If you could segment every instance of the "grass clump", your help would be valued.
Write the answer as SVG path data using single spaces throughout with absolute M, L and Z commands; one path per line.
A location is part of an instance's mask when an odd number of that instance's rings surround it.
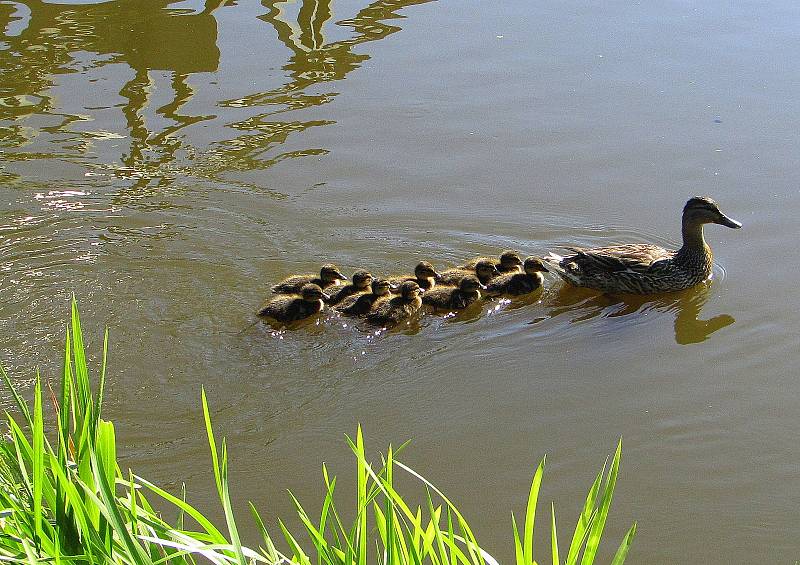
M 178 497 L 128 470 L 124 475 L 117 461 L 114 423 L 101 418 L 106 370 L 107 333 L 104 340 L 102 365 L 94 388 L 88 371 L 77 305 L 73 299 L 71 323 L 68 327 L 60 391 L 47 390 L 54 413 L 53 424 L 46 427 L 44 415 L 45 393 L 37 372 L 31 406 L 17 391 L 1 366 L 0 375 L 16 401 L 20 421 L 7 413 L 8 434 L 0 440 L 0 561 L 19 563 L 217 564 L 368 565 L 498 565 L 495 559 L 479 545 L 464 517 L 445 495 L 418 473 L 398 461 L 392 447 L 376 466 L 367 460 L 361 429 L 347 441 L 356 459 L 357 498 L 353 521 L 345 522 L 335 500 L 336 479 L 322 466 L 326 494 L 319 515 L 313 519 L 290 492 L 306 536 L 298 540 L 282 520 L 278 525 L 287 551 L 280 552 L 252 503 L 249 510 L 262 539 L 257 550 L 243 545 L 230 498 L 226 441 L 216 442 L 204 390 L 201 399 L 217 494 L 225 514 L 225 528 L 220 528 L 186 500 L 184 491 Z M 553 565 L 590 565 L 594 562 L 615 486 L 621 450 L 619 445 L 608 470 L 602 469 L 591 486 L 564 561 L 559 557 L 554 508 L 551 503 L 551 556 Z M 521 536 L 512 515 L 516 565 L 535 565 L 533 546 L 535 514 L 544 467 L 543 459 L 535 472 Z M 398 471 L 412 475 L 424 486 L 424 505 L 412 507 L 395 488 L 394 477 Z M 635 532 L 635 523 L 618 549 L 611 565 L 622 565 Z M 156 500 L 164 512 L 156 512 L 149 499 Z M 166 513 L 175 514 L 174 521 L 163 518 Z

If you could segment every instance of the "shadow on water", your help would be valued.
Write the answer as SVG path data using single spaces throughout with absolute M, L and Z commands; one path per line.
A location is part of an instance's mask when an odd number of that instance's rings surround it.
M 382 0 L 365 5 L 351 18 L 336 22 L 336 26 L 352 30 L 352 37 L 326 43 L 325 27 L 332 15 L 331 0 L 303 0 L 295 19 L 289 14 L 287 1 L 263 1 L 266 13 L 257 17 L 273 27 L 280 42 L 290 50 L 284 83 L 279 87 L 216 103 L 222 114 L 187 115 L 181 110 L 206 84 L 188 79 L 197 73 L 217 73 L 221 67 L 217 15 L 219 8 L 233 9 L 237 4 L 223 0 L 205 0 L 200 11 L 174 7 L 171 0 L 134 3 L 120 0 L 91 4 L 48 3 L 36 0 L 0 4 L 0 25 L 5 30 L 0 47 L 0 146 L 18 149 L 7 153 L 9 161 L 55 158 L 78 163 L 129 184 L 119 191 L 115 203 L 132 205 L 142 198 L 163 193 L 180 175 L 254 188 L 277 197 L 285 196 L 242 179 L 232 179 L 226 174 L 266 169 L 286 159 L 328 153 L 324 148 L 307 148 L 265 157 L 265 153 L 283 145 L 290 136 L 313 127 L 336 123 L 329 119 L 281 121 L 272 116 L 327 104 L 337 93 L 316 94 L 305 91 L 320 83 L 342 80 L 371 56 L 353 52 L 356 46 L 383 38 L 401 29 L 382 20 L 402 18 L 397 10 L 433 0 Z M 84 106 L 75 111 L 65 109 L 53 89 L 61 82 L 56 76 L 78 73 L 84 76 L 80 88 L 92 91 L 102 67 L 125 64 L 133 74 L 118 91 L 123 103 L 103 99 L 93 107 Z M 98 112 L 120 107 L 126 135 L 103 132 L 76 131 L 75 123 L 95 121 Z M 91 144 L 107 135 L 129 139 L 127 149 L 117 157 L 96 157 Z M 222 119 L 208 147 L 192 144 L 188 134 L 194 124 Z M 267 106 L 278 108 L 241 119 L 241 108 Z M 46 116 L 47 125 L 27 125 L 25 117 Z M 221 134 L 230 129 L 246 132 L 231 139 L 223 139 Z M 168 72 L 169 87 L 165 88 L 154 72 Z M 21 178 L 16 172 L 0 171 L 8 181 Z M 150 110 L 150 106 L 167 94 L 170 100 Z M 84 94 L 67 93 L 67 98 L 86 99 Z M 225 108 L 238 118 L 225 121 Z M 26 153 L 18 150 L 38 139 Z
M 546 310 L 547 315 L 534 321 L 537 322 L 560 316 L 571 316 L 570 323 L 575 324 L 600 317 L 613 318 L 635 315 L 646 315 L 652 312 L 670 313 L 674 314 L 674 336 L 677 344 L 686 345 L 704 342 L 715 332 L 733 324 L 735 320 L 731 315 L 721 314 L 706 320 L 699 319 L 702 309 L 710 297 L 711 282 L 710 281 L 680 292 L 645 296 L 625 294 L 600 294 L 591 290 L 562 285 L 544 297 L 542 304 Z

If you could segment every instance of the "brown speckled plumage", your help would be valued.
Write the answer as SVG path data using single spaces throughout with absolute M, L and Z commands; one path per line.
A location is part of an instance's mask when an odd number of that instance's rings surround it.
M 683 290 L 706 280 L 711 276 L 713 261 L 712 253 L 703 236 L 703 224 L 714 223 L 737 229 L 741 224 L 725 216 L 714 201 L 706 197 L 693 197 L 684 206 L 682 221 L 683 246 L 676 251 L 649 244 L 631 244 L 587 249 L 569 248 L 574 254 L 564 257 L 554 255 L 546 260 L 557 274 L 573 285 L 591 288 L 607 292 L 620 292 L 645 294 Z

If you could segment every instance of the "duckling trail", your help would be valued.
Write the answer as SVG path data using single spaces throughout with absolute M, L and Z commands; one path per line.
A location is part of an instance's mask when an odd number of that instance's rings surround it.
M 115 421 L 122 464 L 177 492 L 184 481 L 196 500 L 216 509 L 197 395 L 205 384 L 219 434 L 227 437 L 236 508 L 251 500 L 270 517 L 293 515 L 286 488 L 305 501 L 319 500 L 319 462 L 345 477 L 352 461 L 340 440 L 360 422 L 373 447 L 412 441 L 404 459 L 447 493 L 500 562 L 514 562 L 507 509 L 518 509 L 537 460 L 548 455 L 547 498 L 561 508 L 579 508 L 598 462 L 623 436 L 624 456 L 607 530 L 613 540 L 635 519 L 640 527 L 629 559 L 633 563 L 795 563 L 800 460 L 793 431 L 800 427 L 797 333 L 800 303 L 795 283 L 800 176 L 797 146 L 799 58 L 795 3 L 705 3 L 429 2 L 422 0 L 353 0 L 129 2 L 0 2 L 0 362 L 30 396 L 35 366 L 49 379 L 61 372 L 64 325 L 72 292 L 80 300 L 85 341 L 97 362 L 105 326 L 111 334 L 104 412 Z M 484 257 L 499 271 L 527 257 L 629 244 L 681 248 L 683 206 L 693 195 L 710 195 L 743 229 L 706 224 L 703 239 L 713 251 L 713 280 L 676 293 L 637 297 L 567 286 L 547 264 L 543 290 L 506 301 L 479 287 L 482 299 L 454 315 L 426 312 L 388 331 L 335 310 L 348 299 L 282 329 L 252 321 L 273 286 L 294 273 L 322 279 L 321 266 L 330 262 L 348 277 L 365 268 L 375 277 L 412 276 L 423 289 L 437 275 Z M 259 533 L 242 522 L 242 538 L 257 543 Z M 602 548 L 597 562 L 611 562 L 611 548 Z M 0 389 L 2 409 L 13 401 Z

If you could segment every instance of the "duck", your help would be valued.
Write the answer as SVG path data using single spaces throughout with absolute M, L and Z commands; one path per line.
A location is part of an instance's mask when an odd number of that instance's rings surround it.
M 481 284 L 485 285 L 492 279 L 500 274 L 492 259 L 484 259 L 476 262 L 474 268 L 456 268 L 447 270 L 441 273 L 437 283 L 444 285 L 457 287 L 465 276 L 476 275 Z
M 374 309 L 366 318 L 367 322 L 377 325 L 394 325 L 411 317 L 418 312 L 422 305 L 422 301 L 420 297 L 421 288 L 417 282 L 413 281 L 405 281 L 400 286 L 400 294 L 389 299 L 382 299 L 375 305 Z
M 423 303 L 437 309 L 459 310 L 467 308 L 470 305 L 480 299 L 481 295 L 480 289 L 486 288 L 475 275 L 469 275 L 462 278 L 458 287 L 440 286 L 430 291 L 425 292 L 421 299 Z
M 433 288 L 439 279 L 440 275 L 428 261 L 421 261 L 416 266 L 414 270 L 414 275 L 398 275 L 389 277 L 389 281 L 396 289 L 399 292 L 403 282 L 410 281 L 416 282 L 421 289 L 426 290 Z
M 499 257 L 499 262 L 494 265 L 500 273 L 513 273 L 522 272 L 522 268 L 523 262 L 518 252 L 513 250 L 504 250 Z M 478 257 L 458 267 L 464 269 L 474 269 L 476 265 L 479 261 L 495 261 L 491 258 L 487 257 Z
M 549 271 L 544 264 L 541 258 L 532 256 L 525 259 L 523 266 L 524 272 L 518 273 L 511 272 L 502 274 L 489 282 L 486 286 L 486 295 L 499 295 L 504 294 L 517 296 L 530 293 L 542 287 L 544 280 L 542 273 Z
M 320 286 L 315 284 L 306 284 L 300 289 L 300 293 L 296 295 L 284 294 L 274 297 L 263 304 L 256 314 L 260 317 L 268 318 L 285 323 L 304 319 L 312 316 L 322 311 L 324 307 L 323 300 L 327 297 Z
M 712 223 L 735 229 L 741 228 L 742 224 L 721 212 L 717 203 L 707 196 L 694 196 L 687 201 L 682 211 L 682 247 L 676 251 L 649 244 L 632 244 L 594 248 L 568 247 L 574 253 L 565 257 L 552 253 L 545 260 L 555 273 L 570 284 L 611 293 L 649 294 L 684 290 L 709 279 L 712 273 L 712 252 L 704 238 L 703 225 Z
M 352 277 L 352 283 L 335 287 L 335 292 L 328 292 L 330 298 L 325 302 L 329 305 L 335 305 L 341 302 L 346 298 L 356 294 L 367 293 L 370 289 L 373 279 L 372 274 L 365 270 L 357 270 Z
M 312 274 L 294 275 L 288 277 L 271 288 L 274 293 L 281 294 L 298 294 L 304 285 L 309 284 L 315 284 L 324 290 L 329 287 L 338 285 L 340 281 L 348 279 L 344 276 L 335 264 L 326 264 L 321 267 L 319 275 Z
M 351 316 L 366 316 L 383 297 L 389 297 L 391 289 L 389 281 L 385 279 L 375 278 L 371 284 L 371 292 L 355 294 L 347 297 L 338 304 L 335 309 L 343 314 Z

